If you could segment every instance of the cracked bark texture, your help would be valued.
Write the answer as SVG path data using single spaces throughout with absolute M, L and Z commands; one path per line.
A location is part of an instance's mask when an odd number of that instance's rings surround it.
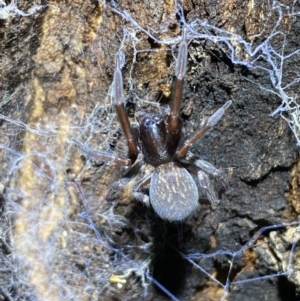
M 150 102 L 159 102 L 162 108 L 168 105 L 174 71 L 174 59 L 168 46 L 158 44 L 141 31 L 135 36 L 132 24 L 100 2 L 77 0 L 69 1 L 18 1 L 18 8 L 27 12 L 33 5 L 45 5 L 43 9 L 28 17 L 16 16 L 0 21 L 1 73 L 1 101 L 0 144 L 7 146 L 0 149 L 1 170 L 0 175 L 2 214 L 1 258 L 2 266 L 0 295 L 5 300 L 168 300 L 167 296 L 151 284 L 145 292 L 144 265 L 152 272 L 152 276 L 180 300 L 219 300 L 224 294 L 224 290 L 185 260 L 180 254 L 211 253 L 220 250 L 239 251 L 261 227 L 297 220 L 299 212 L 299 156 L 295 138 L 288 125 L 282 118 L 269 116 L 282 102 L 278 96 L 269 92 L 272 88 L 268 74 L 258 69 L 249 69 L 232 63 L 221 46 L 206 40 L 191 41 L 189 45 L 189 61 L 181 110 L 187 133 L 195 131 L 208 116 L 228 99 L 233 99 L 233 104 L 218 125 L 193 147 L 193 153 L 225 170 L 230 184 L 219 205 L 214 211 L 204 202 L 194 215 L 180 225 L 170 224 L 159 219 L 152 210 L 132 200 L 129 189 L 122 192 L 117 203 L 106 203 L 105 197 L 111 185 L 122 176 L 122 168 L 111 164 L 87 163 L 70 140 L 75 137 L 88 141 L 92 148 L 127 153 L 114 111 L 110 104 L 109 88 L 112 82 L 115 56 L 120 46 L 125 27 L 133 40 L 126 40 L 123 49 L 127 60 L 123 70 L 127 108 L 132 121 L 135 111 L 148 108 Z M 285 269 L 293 237 L 293 228 L 264 232 L 256 242 L 256 246 L 248 249 L 231 263 L 231 256 L 223 255 L 197 261 L 201 266 L 216 279 L 224 284 L 231 265 L 230 281 L 275 274 Z M 239 0 L 229 1 L 183 1 L 184 14 L 187 22 L 200 19 L 228 31 L 232 31 L 257 44 L 265 39 L 271 31 L 277 16 L 267 17 L 272 7 L 272 1 L 257 3 Z M 294 252 L 293 274 L 289 277 L 274 277 L 268 280 L 232 285 L 226 300 L 297 300 L 300 289 L 299 266 L 299 247 Z M 178 15 L 173 1 L 158 1 L 144 2 L 119 0 L 118 5 L 128 12 L 142 28 L 156 30 L 160 39 L 179 36 Z M 286 17 L 279 28 L 287 36 L 285 49 L 291 52 L 299 48 L 299 16 Z M 287 81 L 292 81 L 298 71 L 299 56 L 295 56 L 286 66 Z M 99 236 L 91 228 L 84 212 L 88 213 Z M 282 3 L 300 9 L 292 0 Z M 296 96 L 298 84 L 291 90 Z M 264 29 L 260 37 L 253 37 Z

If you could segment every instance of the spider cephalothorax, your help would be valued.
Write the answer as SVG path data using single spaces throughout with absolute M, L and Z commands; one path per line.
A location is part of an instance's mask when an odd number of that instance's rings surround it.
M 189 216 L 197 208 L 199 196 L 198 187 L 202 189 L 213 206 L 217 205 L 219 201 L 217 196 L 211 185 L 209 176 L 213 176 L 220 180 L 222 184 L 226 184 L 222 171 L 217 169 L 210 163 L 199 159 L 189 152 L 190 147 L 221 119 L 225 111 L 230 105 L 232 101 L 228 101 L 209 118 L 204 125 L 190 137 L 185 138 L 182 129 L 182 122 L 179 113 L 187 61 L 187 29 L 184 27 L 176 66 L 175 81 L 172 101 L 169 113 L 165 116 L 143 112 L 136 113 L 136 117 L 139 123 L 138 135 L 134 135 L 124 108 L 123 83 L 121 69 L 120 54 L 117 55 L 114 79 L 113 100 L 116 108 L 120 123 L 126 138 L 129 151 L 128 155 L 129 159 L 122 158 L 109 154 L 89 149 L 77 140 L 73 140 L 87 156 L 102 161 L 112 161 L 125 166 L 131 166 L 124 176 L 111 187 L 107 199 L 112 200 L 116 194 L 116 192 L 137 175 L 140 169 L 146 164 L 150 164 L 155 168 L 153 172 L 147 174 L 134 185 L 132 192 L 136 199 L 152 206 L 157 214 L 162 218 L 171 221 L 180 221 Z M 137 160 L 138 155 L 141 150 L 143 157 L 142 162 Z M 149 196 L 143 193 L 144 188 L 149 186 Z
M 169 133 L 165 120 L 162 116 L 154 115 L 147 113 L 145 114 L 139 114 L 137 119 L 139 123 L 139 138 L 141 150 L 144 156 L 144 159 L 146 163 L 156 167 L 162 164 L 174 161 L 175 157 L 175 153 L 179 144 L 182 134 L 181 128 L 174 134 Z

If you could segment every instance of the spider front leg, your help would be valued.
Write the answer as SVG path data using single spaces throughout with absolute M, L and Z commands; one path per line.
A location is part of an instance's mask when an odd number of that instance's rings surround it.
M 82 152 L 89 158 L 99 161 L 110 161 L 115 162 L 120 165 L 129 166 L 133 164 L 136 160 L 139 152 L 137 146 L 130 124 L 128 117 L 125 111 L 123 100 L 124 100 L 123 85 L 123 79 L 120 66 L 120 56 L 118 53 L 116 59 L 116 64 L 114 74 L 114 80 L 112 96 L 116 109 L 117 113 L 121 126 L 126 138 L 129 151 L 129 159 L 121 158 L 109 153 L 95 150 L 89 148 L 78 140 L 74 138 L 73 141 Z
M 130 159 L 132 164 L 136 161 L 138 155 L 138 151 L 137 144 L 134 138 L 128 117 L 125 111 L 124 104 L 123 81 L 121 70 L 120 54 L 117 54 L 116 59 L 116 64 L 114 74 L 114 81 L 112 97 L 114 102 L 120 123 L 123 131 L 126 138 L 129 151 L 128 155 Z
M 175 75 L 176 77 L 174 85 L 173 96 L 170 114 L 168 118 L 168 132 L 171 134 L 177 134 L 180 129 L 181 125 L 181 121 L 179 116 L 180 106 L 182 95 L 184 82 L 184 78 L 186 74 L 187 57 L 188 53 L 187 40 L 187 29 L 183 27 L 182 37 L 182 41 L 180 45 L 179 50 L 178 56 L 176 64 Z
M 218 123 L 224 114 L 226 109 L 231 105 L 232 101 L 230 100 L 229 100 L 210 117 L 204 125 L 204 126 L 197 131 L 190 137 L 185 140 L 183 144 L 176 152 L 175 156 L 180 159 L 186 156 L 188 151 L 193 144 L 198 140 L 205 135 L 205 133 Z

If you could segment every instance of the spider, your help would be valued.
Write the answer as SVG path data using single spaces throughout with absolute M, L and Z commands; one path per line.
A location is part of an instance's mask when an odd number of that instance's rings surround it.
M 87 157 L 102 161 L 112 161 L 124 166 L 131 166 L 122 178 L 112 185 L 106 200 L 112 200 L 118 191 L 139 173 L 142 168 L 147 164 L 154 166 L 154 171 L 143 176 L 132 188 L 133 196 L 138 200 L 152 206 L 155 212 L 163 219 L 170 221 L 182 221 L 194 212 L 198 205 L 199 197 L 199 189 L 204 191 L 213 208 L 220 202 L 211 184 L 209 176 L 216 177 L 226 188 L 226 181 L 221 171 L 208 162 L 197 158 L 189 151 L 190 147 L 221 119 L 227 108 L 232 104 L 229 100 L 211 116 L 199 130 L 186 139 L 183 133 L 183 122 L 179 115 L 185 74 L 186 70 L 188 50 L 187 43 L 187 28 L 182 29 L 182 38 L 177 59 L 173 92 L 173 97 L 171 102 L 170 111 L 166 116 L 143 112 L 136 113 L 136 117 L 139 124 L 138 136 L 131 126 L 124 107 L 123 83 L 120 54 L 117 54 L 114 75 L 114 80 L 112 96 L 119 120 L 128 145 L 128 159 L 123 158 L 107 153 L 94 150 L 89 148 L 74 138 L 75 143 Z M 141 150 L 143 157 L 142 161 L 136 160 Z M 149 196 L 142 192 L 149 186 Z

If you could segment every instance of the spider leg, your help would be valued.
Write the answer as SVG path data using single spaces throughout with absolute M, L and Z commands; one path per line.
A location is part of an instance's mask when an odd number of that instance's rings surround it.
M 226 189 L 228 188 L 228 182 L 226 177 L 221 169 L 218 169 L 214 166 L 208 162 L 203 160 L 198 159 L 198 160 L 195 161 L 194 164 L 201 168 L 203 171 L 211 175 L 221 182 L 222 186 Z
M 142 202 L 147 206 L 151 205 L 150 204 L 149 196 L 140 191 L 142 191 L 143 188 L 150 184 L 152 175 L 152 172 L 145 175 L 145 176 L 136 183 L 132 189 L 132 192 L 134 196 L 138 201 Z
M 168 131 L 172 134 L 176 134 L 179 130 L 181 124 L 179 116 L 180 105 L 182 97 L 184 78 L 186 74 L 187 56 L 188 52 L 187 41 L 187 29 L 183 27 L 182 36 L 182 40 L 179 49 L 178 58 L 177 58 L 175 74 L 176 77 L 174 86 L 172 103 L 171 106 L 171 110 L 170 114 L 168 118 Z
M 200 169 L 216 178 L 217 180 L 221 182 L 222 186 L 226 189 L 228 188 L 228 182 L 223 170 L 219 169 L 218 169 L 212 164 L 204 160 L 198 158 L 190 152 L 188 152 L 186 157 L 184 159 L 193 164 L 194 164 L 200 168 Z
M 224 114 L 226 109 L 231 105 L 232 101 L 230 100 L 229 100 L 210 117 L 204 125 L 203 127 L 202 127 L 191 136 L 185 140 L 182 146 L 177 150 L 175 155 L 177 158 L 181 158 L 185 157 L 190 147 L 199 139 L 205 135 L 205 133 L 218 123 Z
M 138 150 L 136 141 L 133 134 L 128 117 L 125 111 L 124 104 L 123 81 L 120 64 L 121 64 L 120 59 L 120 54 L 117 54 L 116 60 L 116 64 L 114 74 L 114 81 L 112 97 L 115 105 L 118 116 L 121 126 L 126 138 L 129 151 L 129 157 L 132 164 L 134 163 L 137 158 L 138 154 Z
M 132 179 L 129 178 L 121 178 L 121 179 L 115 182 L 111 187 L 105 199 L 109 202 L 114 201 L 118 199 L 120 199 L 120 192 L 125 185 Z
M 120 165 L 125 166 L 130 166 L 131 164 L 131 160 L 129 159 L 121 158 L 109 153 L 95 150 L 88 147 L 77 139 L 73 138 L 72 140 L 76 145 L 84 154 L 87 158 L 92 159 L 98 161 L 110 161 L 115 162 Z
M 120 192 L 124 186 L 128 184 L 144 167 L 141 161 L 137 161 L 136 163 L 127 170 L 123 177 L 112 185 L 106 197 L 106 200 L 109 201 L 113 201 L 119 198 L 120 198 Z
M 198 180 L 201 187 L 205 192 L 211 204 L 213 209 L 217 206 L 220 200 L 218 198 L 212 186 L 211 186 L 209 177 L 201 170 L 200 169 L 197 173 Z

